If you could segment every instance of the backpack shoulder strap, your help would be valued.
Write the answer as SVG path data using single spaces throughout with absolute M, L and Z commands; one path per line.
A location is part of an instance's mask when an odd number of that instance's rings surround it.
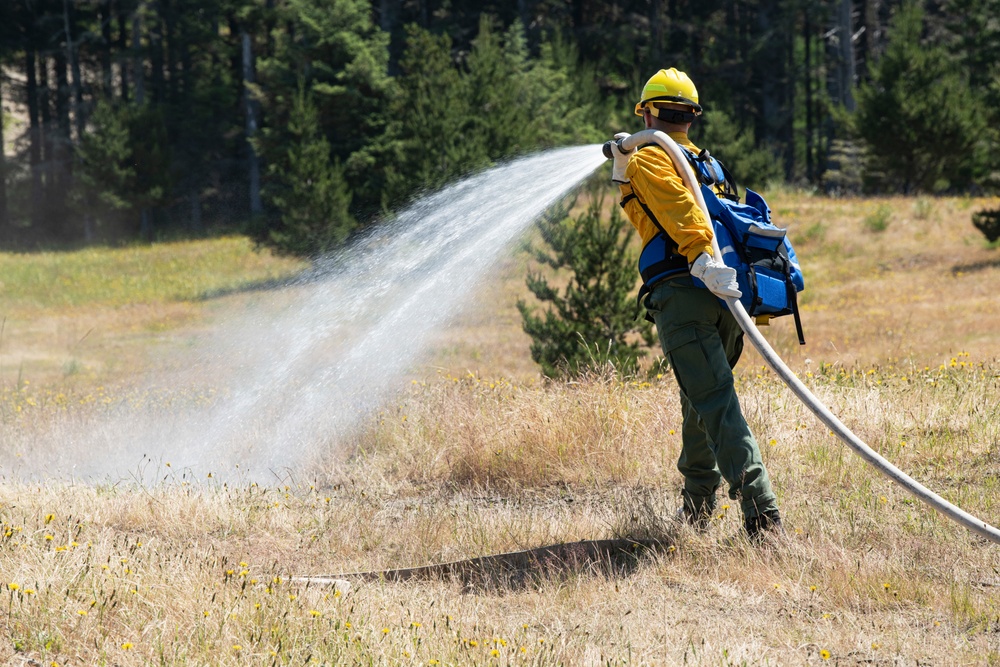
M 700 183 L 714 188 L 718 188 L 722 191 L 718 193 L 713 189 L 713 194 L 718 194 L 731 201 L 739 202 L 738 188 L 735 180 L 728 168 L 719 160 L 710 154 L 708 150 L 704 149 L 697 155 L 689 149 L 678 144 L 695 173 Z M 662 147 L 655 143 L 649 143 L 639 146 L 637 150 L 652 146 L 663 151 Z

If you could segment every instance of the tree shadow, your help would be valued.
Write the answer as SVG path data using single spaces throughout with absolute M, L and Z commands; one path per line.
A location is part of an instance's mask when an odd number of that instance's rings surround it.
M 239 285 L 203 291 L 196 297 L 194 301 L 202 302 L 239 294 L 261 293 L 275 291 L 303 283 L 302 276 L 297 275 L 280 279 L 265 279 L 243 283 Z
M 1000 268 L 1000 258 L 987 260 L 965 264 L 955 264 L 951 269 L 952 276 L 966 273 L 973 273 L 992 268 Z
M 340 582 L 369 581 L 403 582 L 408 581 L 456 581 L 468 592 L 512 591 L 540 585 L 543 581 L 584 573 L 598 573 L 611 577 L 627 577 L 636 570 L 643 559 L 668 550 L 672 542 L 660 540 L 615 538 L 562 543 L 525 550 L 492 555 L 418 567 L 342 574 L 293 577 L 293 581 L 314 585 L 335 586 Z

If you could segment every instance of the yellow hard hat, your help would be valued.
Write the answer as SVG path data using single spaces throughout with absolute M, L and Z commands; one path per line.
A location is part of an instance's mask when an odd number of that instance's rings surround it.
M 643 107 L 651 102 L 669 102 L 687 105 L 691 107 L 696 115 L 700 115 L 702 111 L 697 90 L 694 84 L 687 74 L 674 68 L 660 70 L 647 81 L 643 89 L 640 101 L 635 105 L 635 114 L 641 116 Z

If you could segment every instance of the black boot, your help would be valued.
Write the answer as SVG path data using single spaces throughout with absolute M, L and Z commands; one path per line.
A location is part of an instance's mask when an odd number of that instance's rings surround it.
M 745 518 L 745 528 L 748 538 L 751 542 L 758 543 L 764 540 L 768 534 L 777 535 L 782 535 L 784 532 L 780 516 L 779 511 L 777 509 L 765 511 L 755 516 Z
M 681 520 L 699 531 L 705 531 L 709 526 L 716 504 L 716 497 L 714 494 L 710 496 L 696 496 L 685 491 L 682 492 L 683 503 L 682 507 L 678 510 L 678 516 Z

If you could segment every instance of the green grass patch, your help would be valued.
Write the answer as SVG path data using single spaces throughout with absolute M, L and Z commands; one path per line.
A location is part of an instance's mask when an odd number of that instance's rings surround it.
M 69 252 L 51 252 L 20 254 L 0 253 L 0 291 L 6 311 L 90 306 L 120 306 L 128 304 L 195 300 L 210 295 L 230 292 L 258 284 L 289 278 L 307 266 L 303 261 L 274 257 L 267 251 L 256 251 L 251 241 L 241 236 L 214 239 L 116 248 L 91 248 Z

